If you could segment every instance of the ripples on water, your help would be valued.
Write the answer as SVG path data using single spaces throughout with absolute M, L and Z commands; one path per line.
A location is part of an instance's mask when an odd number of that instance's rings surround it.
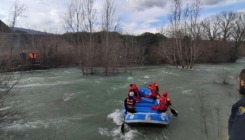
M 175 139 L 196 139 L 203 140 L 208 139 L 201 132 L 199 118 L 197 112 L 198 111 L 195 96 L 198 92 L 202 90 L 206 93 L 211 106 L 216 107 L 217 105 L 222 105 L 221 117 L 223 138 L 227 138 L 227 122 L 231 106 L 236 101 L 226 93 L 229 90 L 233 90 L 236 80 L 235 76 L 244 67 L 238 64 L 224 64 L 220 65 L 198 65 L 192 70 L 175 69 L 170 66 L 148 67 L 140 68 L 134 71 L 133 75 L 103 76 L 82 76 L 80 71 L 76 68 L 54 69 L 43 71 L 31 71 L 24 74 L 14 90 L 18 91 L 16 97 L 23 100 L 23 109 L 26 113 L 24 117 L 8 126 L 0 128 L 0 139 L 13 140 L 17 140 L 24 139 L 28 140 L 39 139 L 48 139 L 53 140 L 55 135 L 57 139 L 64 139 L 65 136 L 68 139 L 98 139 L 102 140 L 113 139 L 125 139 L 129 140 L 140 139 Z M 173 107 L 179 114 L 178 118 L 171 117 L 170 125 L 166 128 L 131 128 L 125 124 L 125 135 L 120 134 L 120 129 L 123 122 L 121 118 L 121 110 L 123 101 L 127 94 L 127 89 L 130 83 L 135 83 L 140 87 L 147 87 L 153 81 L 158 82 L 160 93 L 164 90 L 168 91 L 173 103 Z M 223 86 L 218 83 L 213 83 L 213 81 L 218 79 L 216 74 L 225 68 L 230 71 L 229 79 L 232 84 L 228 86 Z M 10 109 L 10 107 L 0 109 Z M 211 136 L 213 130 L 210 129 Z

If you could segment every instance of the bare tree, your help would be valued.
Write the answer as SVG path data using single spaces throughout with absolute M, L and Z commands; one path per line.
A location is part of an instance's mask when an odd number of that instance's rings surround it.
M 141 57 L 141 52 L 140 47 L 138 47 L 137 43 L 136 45 L 135 37 L 132 35 L 130 35 L 126 34 L 125 42 L 123 51 L 122 51 L 123 53 L 119 55 L 121 56 L 125 59 L 123 59 L 123 64 L 125 68 L 125 71 L 126 73 L 128 68 L 130 74 L 132 74 L 133 69 L 132 68 L 132 67 L 137 65 L 142 60 Z
M 102 49 L 102 64 L 105 69 L 105 75 L 108 75 L 108 67 L 109 69 L 110 65 L 113 65 L 112 60 L 117 58 L 118 56 L 118 55 L 114 53 L 119 51 L 114 51 L 119 49 L 110 41 L 117 39 L 117 35 L 113 33 L 109 33 L 112 31 L 116 31 L 118 24 L 119 24 L 116 18 L 116 8 L 115 4 L 113 0 L 105 0 L 104 4 L 103 5 L 101 13 L 102 13 L 102 29 L 103 33 L 102 40 L 103 44 Z
M 238 13 L 234 22 L 234 25 L 231 30 L 231 37 L 234 42 L 234 46 L 231 48 L 230 53 L 230 61 L 233 62 L 238 59 L 238 51 L 240 46 L 245 40 L 245 19 L 241 13 Z
M 234 22 L 236 18 L 237 15 L 238 14 L 232 11 L 225 11 L 223 12 L 218 15 L 218 19 L 220 20 L 220 24 L 219 25 L 221 30 L 220 34 L 221 32 L 220 36 L 225 43 L 228 39 L 230 39 L 232 32 L 232 27 L 234 26 Z
M 161 42 L 160 45 L 159 50 L 157 52 L 158 55 L 161 56 L 162 59 L 166 59 L 167 61 L 167 62 L 176 67 L 178 67 L 178 62 L 177 51 L 177 47 L 173 45 L 173 43 L 175 40 L 171 38 L 170 39 L 166 39 Z
M 206 18 L 201 22 L 203 34 L 202 34 L 204 38 L 205 39 L 209 39 L 210 41 L 214 41 L 214 40 L 218 39 L 218 38 L 220 34 L 220 30 L 219 25 L 220 25 L 220 21 L 218 17 L 219 16 L 213 16 Z
M 24 11 L 25 13 L 27 9 L 25 5 L 24 4 L 20 4 L 18 0 L 14 0 L 16 1 L 14 2 L 12 7 L 10 11 L 9 18 L 9 25 L 12 31 L 13 31 L 14 28 L 17 22 L 18 18 L 24 14 Z
M 169 37 L 172 39 L 174 39 L 172 43 L 170 42 L 166 43 L 168 44 L 164 46 L 164 50 L 163 51 L 167 59 L 173 64 L 177 67 L 178 64 L 180 63 L 182 66 L 183 69 L 183 63 L 184 65 L 182 54 L 182 48 L 183 48 L 180 40 L 184 37 L 185 33 L 182 31 L 186 31 L 187 30 L 182 30 L 182 8 L 181 10 L 182 5 L 180 0 L 174 0 L 174 7 L 169 17 L 170 24 L 167 32 Z
M 79 67 L 82 71 L 82 72 L 85 76 L 84 65 L 84 58 L 82 55 L 82 41 L 80 35 L 79 37 L 79 32 L 81 32 L 84 28 L 84 13 L 83 4 L 81 0 L 72 0 L 68 8 L 68 10 L 65 14 L 63 18 L 64 28 L 67 32 L 74 32 L 76 33 L 75 36 L 70 36 L 69 39 L 72 40 L 73 43 L 72 43 L 78 51 L 76 51 L 73 55 L 78 62 Z
M 92 53 L 95 51 L 95 40 L 93 34 L 94 30 L 94 26 L 97 19 L 96 14 L 96 10 L 94 8 L 94 0 L 84 0 L 83 6 L 85 21 L 85 30 L 89 32 L 89 43 L 85 43 L 89 45 L 87 45 L 85 60 L 87 62 L 87 66 L 90 67 L 90 72 L 91 74 L 94 73 L 94 54 L 96 53 Z
M 14 32 L 14 28 L 16 24 L 18 19 L 27 9 L 25 5 L 24 4 L 20 4 L 18 0 L 14 0 L 16 1 L 14 2 L 12 8 L 10 10 L 9 17 L 8 21 L 9 19 L 9 25 L 11 29 L 12 34 Z M 10 48 L 10 54 L 12 57 L 12 53 L 14 44 L 12 44 Z M 12 35 L 12 39 L 14 38 Z
M 163 52 L 168 60 L 177 67 L 179 64 L 183 68 L 192 68 L 195 62 L 198 58 L 199 49 L 198 44 L 198 40 L 200 40 L 201 32 L 201 27 L 198 19 L 200 15 L 199 16 L 201 9 L 200 5 L 201 5 L 199 0 L 197 0 L 191 5 L 184 8 L 183 8 L 182 4 L 180 0 L 175 0 L 174 3 L 174 7 L 171 14 L 170 14 L 169 18 L 170 24 L 168 29 L 167 27 L 167 36 L 171 39 L 166 43 L 165 41 L 164 43 Z
M 201 4 L 199 0 L 196 0 L 194 4 L 190 7 L 187 13 L 189 17 L 189 30 L 192 43 L 186 44 L 188 45 L 190 49 L 186 51 L 187 59 L 186 57 L 187 63 L 187 68 L 190 68 L 190 70 L 193 66 L 198 57 L 199 53 L 199 46 L 198 42 L 201 38 L 201 27 L 199 22 L 199 18 L 201 9 Z
M 239 47 L 241 43 L 245 41 L 245 19 L 242 15 L 241 13 L 239 14 L 237 14 L 237 18 L 235 20 L 234 25 L 232 29 L 232 35 L 231 35 L 233 39 L 235 42 L 235 47 Z

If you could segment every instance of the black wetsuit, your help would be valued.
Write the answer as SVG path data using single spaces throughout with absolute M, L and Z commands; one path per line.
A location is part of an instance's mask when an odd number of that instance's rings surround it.
M 135 109 L 134 105 L 135 107 L 136 101 L 133 97 L 127 97 L 124 101 L 124 105 L 127 112 L 134 113 L 136 113 Z

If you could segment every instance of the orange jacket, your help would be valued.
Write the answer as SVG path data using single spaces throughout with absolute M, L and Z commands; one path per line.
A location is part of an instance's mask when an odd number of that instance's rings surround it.
M 34 57 L 35 59 L 37 55 L 36 54 L 36 53 L 31 53 L 30 52 L 29 57 L 33 59 Z

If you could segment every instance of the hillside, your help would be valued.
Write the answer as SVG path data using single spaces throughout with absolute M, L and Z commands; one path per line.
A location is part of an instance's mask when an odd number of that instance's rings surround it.
M 50 34 L 50 33 L 38 31 L 29 29 L 22 28 L 18 27 L 14 27 L 14 31 L 16 32 L 20 31 L 18 32 L 24 32 L 30 34 L 37 34 L 41 35 Z

